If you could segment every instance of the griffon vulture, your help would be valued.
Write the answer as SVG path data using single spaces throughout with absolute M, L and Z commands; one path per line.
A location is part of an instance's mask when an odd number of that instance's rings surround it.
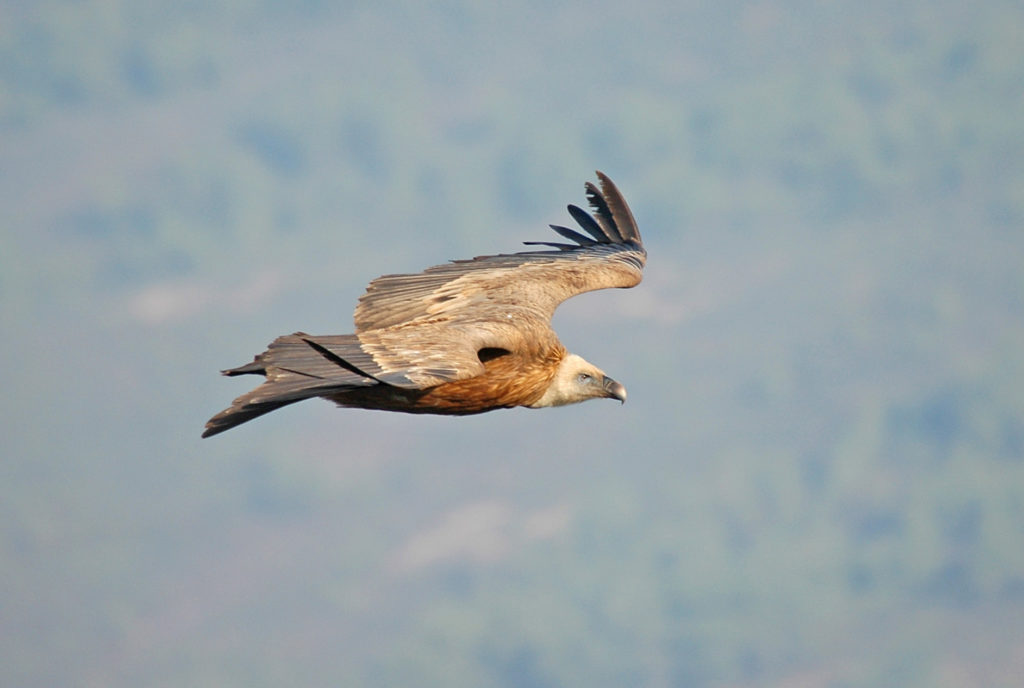
M 260 374 L 267 380 L 208 421 L 203 436 L 211 436 L 286 405 L 312 397 L 324 397 L 341 406 L 406 412 L 461 415 L 519 406 L 539 408 L 569 404 L 596 398 L 626 399 L 625 387 L 579 356 L 567 352 L 549 324 L 557 305 L 574 295 L 603 288 L 628 288 L 640 283 L 646 255 L 634 218 L 622 195 L 610 179 L 599 171 L 600 189 L 589 181 L 584 188 L 594 215 L 570 204 L 567 211 L 587 234 L 552 224 L 553 231 L 575 243 L 527 242 L 547 249 L 453 261 L 415 274 L 384 275 L 372 281 L 355 309 L 355 334 L 314 336 L 299 332 L 279 337 L 250 363 L 222 372 L 226 375 Z

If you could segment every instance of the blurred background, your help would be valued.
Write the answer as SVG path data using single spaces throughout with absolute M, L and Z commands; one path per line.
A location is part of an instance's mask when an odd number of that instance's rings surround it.
M 40 2 L 0 4 L 0 657 L 0 683 L 11 686 L 734 686 L 1012 686 L 1024 672 L 1024 9 L 1019 2 L 519 2 L 150 2 Z M 627 385 L 630 401 L 452 419 L 336 409 L 320 400 L 298 404 L 207 441 L 198 438 L 206 419 L 252 385 L 216 372 L 248 361 L 279 333 L 350 333 L 355 302 L 371 278 L 548 240 L 597 168 L 611 175 L 632 205 L 650 254 L 644 283 L 634 290 L 587 294 L 562 306 L 554 321 L 564 343 Z

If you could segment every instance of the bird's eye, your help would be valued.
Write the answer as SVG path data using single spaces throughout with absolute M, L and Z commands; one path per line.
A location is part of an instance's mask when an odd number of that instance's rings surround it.
M 591 379 L 591 375 L 584 373 L 580 373 L 577 378 L 578 382 L 583 383 L 588 383 Z

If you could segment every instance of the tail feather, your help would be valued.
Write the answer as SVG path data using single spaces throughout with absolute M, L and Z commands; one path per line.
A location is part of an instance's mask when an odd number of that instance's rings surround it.
M 331 338 L 331 351 L 327 351 L 310 336 L 300 332 L 278 338 L 250 363 L 223 371 L 225 375 L 261 374 L 266 376 L 266 381 L 256 388 L 236 398 L 230 407 L 213 416 L 207 423 L 202 437 L 210 437 L 281 407 L 312 397 L 334 394 L 344 390 L 381 384 L 378 380 L 365 374 L 345 360 L 346 352 L 365 357 L 356 337 L 352 335 Z

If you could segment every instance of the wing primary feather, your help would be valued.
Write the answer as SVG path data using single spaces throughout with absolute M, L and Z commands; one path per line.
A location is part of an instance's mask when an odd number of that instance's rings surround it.
M 235 368 L 223 370 L 220 373 L 226 376 L 235 376 L 245 374 L 265 374 L 265 364 L 258 358 L 251 362 Z
M 593 236 L 597 243 L 610 243 L 613 238 L 608 232 L 605 227 L 592 216 L 584 210 L 575 205 L 569 204 L 567 208 L 569 212 L 579 225 L 586 231 Z
M 586 247 L 591 246 L 597 243 L 596 241 L 572 229 L 562 226 L 552 224 L 548 226 L 562 236 L 573 241 L 582 246 Z
M 641 240 L 636 222 L 628 205 L 615 185 L 602 171 L 595 171 L 601 183 L 602 193 L 606 206 L 610 211 L 610 216 L 617 232 L 623 240 L 641 243 Z
M 623 243 L 623 238 L 616 226 L 615 219 L 604 197 L 595 185 L 590 182 L 585 183 L 586 194 L 593 210 L 595 219 L 613 243 Z
M 570 244 L 555 242 L 533 241 L 524 241 L 523 245 L 537 245 L 550 247 L 558 249 L 561 251 L 566 251 L 578 249 L 580 247 L 575 244 Z

